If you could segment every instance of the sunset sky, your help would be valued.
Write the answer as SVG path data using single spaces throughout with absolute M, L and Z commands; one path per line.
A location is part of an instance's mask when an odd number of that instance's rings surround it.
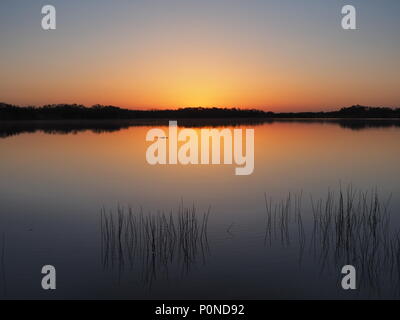
M 329 110 L 354 104 L 400 107 L 400 0 L 351 0 L 347 1 L 325 0 L 163 0 L 119 1 L 89 0 L 47 1 L 1 0 L 0 5 L 0 101 L 23 105 L 39 105 L 56 103 L 109 104 L 132 108 L 167 108 L 204 106 L 259 108 L 275 111 Z M 41 27 L 41 7 L 51 3 L 57 8 L 57 31 L 43 31 Z M 357 31 L 346 31 L 341 28 L 341 7 L 346 4 L 353 4 L 357 10 Z

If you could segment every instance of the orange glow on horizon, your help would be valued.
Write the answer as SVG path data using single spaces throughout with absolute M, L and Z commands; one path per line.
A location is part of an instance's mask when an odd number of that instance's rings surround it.
M 254 108 L 273 111 L 324 111 L 354 105 L 399 107 L 400 97 L 398 88 L 399 60 L 397 36 L 392 30 L 382 30 L 379 37 L 367 29 L 349 33 L 322 21 L 317 23 L 312 16 L 313 10 L 303 12 L 311 15 L 281 26 L 281 4 L 272 11 L 265 8 L 267 2 L 244 8 L 232 6 L 226 7 L 199 1 L 171 8 L 166 2 L 164 10 L 150 6 L 128 2 L 118 7 L 116 19 L 104 20 L 109 14 L 109 7 L 90 3 L 78 5 L 94 12 L 99 9 L 99 19 L 69 12 L 69 16 L 55 33 L 48 33 L 18 24 L 19 19 L 14 19 L 6 29 L 7 35 L 2 43 L 1 59 L 0 94 L 2 102 L 20 105 L 37 105 L 67 103 L 112 105 L 134 109 L 157 109 L 191 107 L 225 107 Z M 331 17 L 329 6 L 320 4 L 327 17 Z M 296 17 L 298 12 L 292 3 L 289 8 Z

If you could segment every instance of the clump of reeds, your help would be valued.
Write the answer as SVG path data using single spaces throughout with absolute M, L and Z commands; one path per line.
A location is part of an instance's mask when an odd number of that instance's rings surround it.
M 284 245 L 290 245 L 291 241 L 290 236 L 297 233 L 296 239 L 299 250 L 300 261 L 308 238 L 311 252 L 321 265 L 321 272 L 329 265 L 336 268 L 348 264 L 354 265 L 358 270 L 360 284 L 368 283 L 369 288 L 379 291 L 382 278 L 389 274 L 396 277 L 394 283 L 400 284 L 400 232 L 395 230 L 392 225 L 389 209 L 390 196 L 386 201 L 382 201 L 377 190 L 366 191 L 355 190 L 349 185 L 344 192 L 340 187 L 337 193 L 329 190 L 325 198 L 315 200 L 311 197 L 311 213 L 306 217 L 311 220 L 311 228 L 304 228 L 301 204 L 301 194 L 293 196 L 289 194 L 285 200 L 275 204 L 265 196 L 267 218 L 265 236 L 265 243 L 272 245 L 273 240 L 279 240 Z
M 290 192 L 286 199 L 274 204 L 271 198 L 269 200 L 265 193 L 265 204 L 267 216 L 265 239 L 265 243 L 269 243 L 271 245 L 273 239 L 280 239 L 281 244 L 285 246 L 289 246 L 291 242 L 291 223 L 295 223 L 297 227 L 298 239 L 300 244 L 304 246 L 305 239 L 305 235 L 303 223 L 303 219 L 301 215 L 301 211 L 302 193 L 293 196 Z
M 180 205 L 177 212 L 166 213 L 162 212 L 144 214 L 142 209 L 135 211 L 131 208 L 126 209 L 119 207 L 114 211 L 101 210 L 101 227 L 102 261 L 104 267 L 113 267 L 117 264 L 120 270 L 128 262 L 131 267 L 139 263 L 143 274 L 143 280 L 149 282 L 156 277 L 159 270 L 167 272 L 169 266 L 175 263 L 179 264 L 183 271 L 188 271 L 190 267 L 196 260 L 200 251 L 204 260 L 205 254 L 208 250 L 207 230 L 210 210 L 200 215 L 196 211 L 196 207 L 186 208 Z

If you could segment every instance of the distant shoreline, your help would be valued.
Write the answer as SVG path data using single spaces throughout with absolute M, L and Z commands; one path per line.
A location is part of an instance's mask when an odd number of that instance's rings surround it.
M 335 122 L 344 121 L 349 122 L 356 121 L 354 122 L 371 121 L 385 121 L 389 122 L 392 121 L 396 122 L 400 121 L 400 117 L 387 118 L 380 118 L 356 117 L 352 118 L 348 117 L 346 118 L 310 117 L 307 118 L 303 117 L 277 117 L 253 118 L 234 117 L 230 118 L 178 118 L 177 121 L 184 124 L 189 122 L 196 123 L 210 123 L 214 122 L 218 123 L 229 122 L 247 123 L 252 121 L 261 123 L 272 122 L 314 122 L 318 123 L 325 122 Z M 91 123 L 95 124 L 108 123 L 115 123 L 135 125 L 141 125 L 164 124 L 168 127 L 168 122 L 176 120 L 172 118 L 133 118 L 121 119 L 117 118 L 103 119 L 78 119 L 31 119 L 33 120 L 26 119 L 22 120 L 0 119 L 0 124 L 30 124 L 34 123 L 39 124 L 47 124 L 51 123 L 58 124 L 64 124 Z
M 275 112 L 252 109 L 222 108 L 189 108 L 158 110 L 137 110 L 125 109 L 113 106 L 105 106 L 97 105 L 90 107 L 74 104 L 47 105 L 42 107 L 23 107 L 0 103 L 0 121 L 30 121 L 91 120 L 137 120 L 150 122 L 153 120 L 177 120 L 181 119 L 192 120 L 215 120 L 222 119 L 227 120 L 250 119 L 266 121 L 270 120 L 311 119 L 339 120 L 350 119 L 400 119 L 400 108 L 374 107 L 370 107 L 357 105 L 340 109 L 336 111 L 322 112 Z

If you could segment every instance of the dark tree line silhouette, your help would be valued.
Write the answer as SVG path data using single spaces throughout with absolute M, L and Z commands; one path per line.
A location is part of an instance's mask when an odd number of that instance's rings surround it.
M 114 106 L 108 106 L 96 105 L 89 107 L 77 104 L 67 104 L 47 105 L 40 107 L 22 107 L 4 103 L 0 103 L 0 120 L 88 120 L 95 119 L 99 120 L 118 119 L 215 119 L 238 118 L 260 118 L 264 119 L 283 118 L 400 118 L 400 108 L 374 107 L 369 107 L 357 105 L 349 107 L 343 108 L 337 111 L 323 112 L 301 112 L 279 113 L 254 109 L 222 108 L 188 108 L 160 110 L 137 110 L 125 109 Z

